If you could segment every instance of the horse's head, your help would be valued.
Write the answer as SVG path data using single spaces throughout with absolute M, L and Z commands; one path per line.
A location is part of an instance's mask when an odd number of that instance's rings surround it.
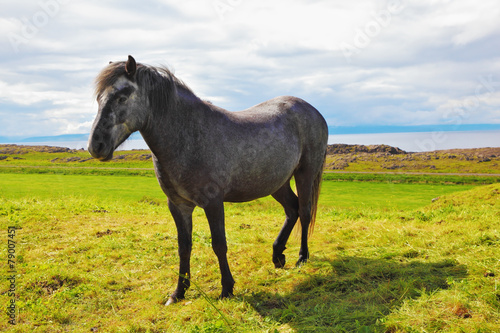
M 92 156 L 102 161 L 107 161 L 112 158 L 114 150 L 121 144 L 134 132 L 139 130 L 143 127 L 145 122 L 144 111 L 144 102 L 140 95 L 139 87 L 136 81 L 136 77 L 137 65 L 133 57 L 129 56 L 127 62 L 110 63 L 99 75 L 96 80 L 96 91 L 98 106 L 98 113 L 94 121 L 90 135 L 88 145 L 88 150 Z

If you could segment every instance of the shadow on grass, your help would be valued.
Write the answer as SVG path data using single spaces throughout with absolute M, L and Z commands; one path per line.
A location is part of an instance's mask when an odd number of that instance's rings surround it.
M 466 267 L 452 260 L 446 260 L 426 263 L 421 261 L 399 262 L 392 260 L 351 257 L 340 257 L 334 260 L 316 258 L 309 265 L 319 268 L 317 272 L 307 277 L 288 294 L 280 295 L 262 292 L 251 295 L 247 300 L 262 316 L 282 324 L 286 323 L 298 332 L 382 332 L 386 331 L 381 321 L 393 309 L 399 306 L 407 299 L 419 297 L 423 291 L 430 292 L 449 288 L 448 279 L 459 279 L 467 277 Z

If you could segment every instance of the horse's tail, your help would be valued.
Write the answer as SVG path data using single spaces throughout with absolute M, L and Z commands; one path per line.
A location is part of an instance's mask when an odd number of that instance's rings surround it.
M 316 176 L 313 183 L 313 187 L 311 197 L 311 218 L 309 228 L 309 236 L 313 233 L 316 217 L 318 203 L 323 175 L 323 171 L 326 159 L 326 154 L 325 152 L 325 157 L 321 166 L 321 167 Z

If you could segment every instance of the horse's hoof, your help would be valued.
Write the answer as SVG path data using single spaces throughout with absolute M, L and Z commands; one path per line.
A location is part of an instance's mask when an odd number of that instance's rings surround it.
M 232 292 L 222 292 L 218 298 L 220 300 L 221 300 L 232 297 L 234 296 Z
M 166 303 L 165 306 L 173 305 L 174 304 L 178 302 L 180 300 L 174 297 L 170 297 Z
M 299 267 L 305 264 L 306 262 L 307 264 L 308 258 L 303 258 L 299 257 L 299 259 L 296 264 L 296 267 Z
M 273 258 L 273 262 L 275 266 L 275 268 L 284 268 L 286 262 L 284 253 L 282 254 L 277 257 L 278 258 Z

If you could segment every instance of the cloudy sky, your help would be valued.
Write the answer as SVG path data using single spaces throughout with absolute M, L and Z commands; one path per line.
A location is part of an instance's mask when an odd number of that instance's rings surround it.
M 2 3 L 0 15 L 0 137 L 35 136 L 88 133 L 97 108 L 93 95 L 93 81 L 97 73 L 111 60 L 125 60 L 129 53 L 142 63 L 168 66 L 201 97 L 230 110 L 241 110 L 277 95 L 293 95 L 303 98 L 320 110 L 330 126 L 355 126 L 363 128 L 377 126 L 453 125 L 459 130 L 470 124 L 500 124 L 500 5 L 498 0 L 359 0 L 355 1 L 309 0 L 214 0 L 202 1 L 144 0 L 140 1 L 120 0 L 105 1 L 89 0 L 9 0 Z

